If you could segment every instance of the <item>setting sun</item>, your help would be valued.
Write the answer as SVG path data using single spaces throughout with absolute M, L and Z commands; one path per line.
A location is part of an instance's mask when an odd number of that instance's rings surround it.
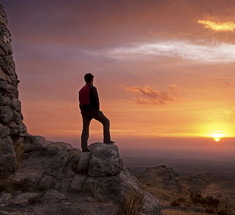
M 211 138 L 212 136 L 213 138 L 216 142 L 219 142 L 220 141 L 223 136 L 224 138 L 224 135 L 219 133 L 215 133 L 217 134 L 211 134 Z
M 207 137 L 209 138 L 213 138 L 215 142 L 219 142 L 223 138 L 233 137 L 234 135 L 233 130 L 233 126 L 231 124 L 223 122 L 219 122 L 221 123 L 212 123 L 204 124 L 204 126 L 202 128 L 202 135 Z

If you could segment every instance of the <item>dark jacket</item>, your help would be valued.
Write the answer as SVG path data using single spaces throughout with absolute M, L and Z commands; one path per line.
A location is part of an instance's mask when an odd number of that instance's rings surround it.
M 92 111 L 98 111 L 99 109 L 99 100 L 98 93 L 96 87 L 94 87 L 92 83 L 88 83 L 80 89 L 79 94 L 79 105 L 82 113 L 86 113 Z

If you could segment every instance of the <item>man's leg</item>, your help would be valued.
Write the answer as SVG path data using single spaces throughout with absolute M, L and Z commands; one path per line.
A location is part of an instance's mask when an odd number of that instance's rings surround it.
M 111 143 L 110 134 L 110 123 L 108 118 L 100 111 L 96 112 L 93 116 L 93 118 L 97 120 L 103 124 L 103 135 L 104 143 Z
M 89 128 L 90 122 L 92 118 L 89 117 L 83 114 L 82 116 L 83 122 L 83 128 L 81 136 L 81 145 L 82 151 L 87 151 L 88 149 L 87 141 L 89 136 Z

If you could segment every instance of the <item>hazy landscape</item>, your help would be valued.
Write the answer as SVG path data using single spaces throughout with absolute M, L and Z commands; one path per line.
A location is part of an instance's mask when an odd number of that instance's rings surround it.
M 180 214 L 204 214 L 204 212 L 211 214 L 234 214 L 235 210 L 234 206 L 235 204 L 235 162 L 231 161 L 180 159 L 162 159 L 142 157 L 123 157 L 125 165 L 133 171 L 140 181 L 144 189 L 154 195 L 160 202 L 163 208 L 163 215 Z

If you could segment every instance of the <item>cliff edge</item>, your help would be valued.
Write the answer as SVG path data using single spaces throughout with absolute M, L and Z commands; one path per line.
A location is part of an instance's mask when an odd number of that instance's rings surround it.
M 18 85 L 19 81 L 15 70 L 15 66 L 12 55 L 11 40 L 11 35 L 7 27 L 7 17 L 2 5 L 0 5 L 0 214 L 16 215 L 19 214 L 31 214 L 43 215 L 48 214 L 67 215 L 94 214 L 98 215 L 113 214 L 146 214 L 157 215 L 161 214 L 160 206 L 157 200 L 149 194 L 141 189 L 141 185 L 132 172 L 123 166 L 123 162 L 119 155 L 119 151 L 117 145 L 112 145 L 100 143 L 95 143 L 89 146 L 90 152 L 82 153 L 79 149 L 73 148 L 69 143 L 46 141 L 42 136 L 33 136 L 27 133 L 27 129 L 23 122 L 23 116 L 21 112 L 21 105 L 19 98 Z

